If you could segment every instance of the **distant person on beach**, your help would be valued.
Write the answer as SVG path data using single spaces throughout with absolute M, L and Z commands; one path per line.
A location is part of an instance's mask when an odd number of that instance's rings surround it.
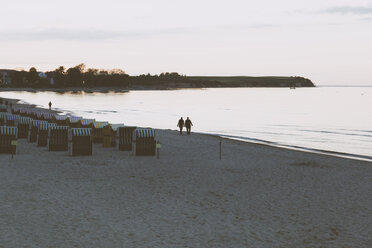
M 189 135 L 191 131 L 191 126 L 193 126 L 193 125 L 190 119 L 189 118 L 188 116 L 185 122 L 185 126 L 187 131 L 187 135 Z
M 51 101 L 50 101 L 48 105 L 49 105 L 49 108 L 50 110 L 52 105 Z
M 181 117 L 178 122 L 177 127 L 179 127 L 180 131 L 180 135 L 182 135 L 182 130 L 185 123 L 183 119 L 183 117 Z

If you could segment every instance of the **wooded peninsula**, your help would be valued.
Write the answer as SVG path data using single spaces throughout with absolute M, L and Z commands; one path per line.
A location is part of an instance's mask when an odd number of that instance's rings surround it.
M 226 77 L 204 76 L 191 76 L 181 75 L 175 72 L 170 72 L 162 73 L 158 75 L 144 74 L 137 76 L 130 76 L 121 69 L 103 70 L 92 68 L 87 68 L 84 64 L 80 64 L 67 69 L 61 66 L 52 71 L 44 72 L 40 72 L 34 67 L 30 68 L 29 71 L 7 70 L 0 70 L 0 88 L 26 88 L 51 90 L 69 88 L 85 88 L 94 90 L 96 88 L 105 88 L 125 90 L 136 89 L 166 89 L 189 88 L 208 88 L 233 87 L 315 87 L 311 80 L 303 77 L 259 77 L 237 76 Z

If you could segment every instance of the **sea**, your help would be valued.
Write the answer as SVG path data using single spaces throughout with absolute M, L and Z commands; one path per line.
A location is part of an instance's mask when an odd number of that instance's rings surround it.
M 192 132 L 206 133 L 239 140 L 314 152 L 326 153 L 337 156 L 344 156 L 359 159 L 372 160 L 372 87 L 323 87 L 290 89 L 286 88 L 218 88 L 196 89 L 160 90 L 139 90 L 124 92 L 106 92 L 102 93 L 72 92 L 59 93 L 55 92 L 38 92 L 16 91 L 0 92 L 0 97 L 15 98 L 27 103 L 34 104 L 40 107 L 48 108 L 48 102 L 52 101 L 52 108 L 66 114 L 80 116 L 113 123 L 124 123 L 124 125 L 176 130 L 178 119 L 189 117 L 193 123 Z

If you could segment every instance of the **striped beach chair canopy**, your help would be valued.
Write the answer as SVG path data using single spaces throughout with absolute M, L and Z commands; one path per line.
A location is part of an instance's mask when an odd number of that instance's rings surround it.
M 16 127 L 0 126 L 0 134 L 3 135 L 15 135 L 16 137 L 17 133 L 18 128 Z
M 44 118 L 45 113 L 46 115 L 50 113 L 42 111 L 36 111 L 36 114 L 37 118 Z
M 33 120 L 32 119 L 31 126 L 35 127 L 39 127 L 37 126 L 47 123 L 45 124 L 49 123 L 47 121 Z
M 66 119 L 70 116 L 64 115 L 54 115 L 55 120 L 62 121 L 68 120 Z
M 26 110 L 26 114 L 31 115 L 29 114 L 33 114 L 37 111 L 35 109 L 31 108 L 27 108 Z
M 84 119 L 80 120 L 82 125 L 86 126 L 89 125 L 93 124 L 95 121 L 95 119 Z
M 44 121 L 42 124 L 41 122 L 38 126 L 38 129 L 41 130 L 48 130 L 48 128 L 53 127 L 58 125 L 55 123 L 50 123 L 46 122 L 46 124 Z
M 22 107 L 21 105 L 13 105 L 12 108 L 13 111 L 20 111 Z
M 56 126 L 52 125 L 54 126 L 50 126 L 49 129 L 52 130 L 67 130 L 71 127 L 67 126 Z
M 82 117 L 70 116 L 71 117 L 67 117 L 69 118 L 69 122 L 72 123 L 77 123 L 83 119 Z
M 22 114 L 26 114 L 28 109 L 29 108 L 21 107 L 20 106 L 19 112 Z
M 0 110 L 7 110 L 7 106 L 4 104 L 0 104 Z
M 55 117 L 55 113 L 48 112 L 44 112 L 43 114 L 43 118 L 47 120 L 51 120 L 54 115 Z
M 18 121 L 18 124 L 24 124 L 22 125 L 26 124 L 30 124 L 30 123 L 33 119 L 29 117 L 19 117 L 17 121 Z
M 9 114 L 10 115 L 6 115 L 5 118 L 7 121 L 14 120 L 16 120 L 20 118 L 20 116 L 19 115 L 15 115 Z
M 0 112 L 0 118 L 1 118 L 5 119 L 7 115 L 8 116 L 12 114 L 5 112 L 4 112 Z
M 99 128 L 104 128 L 102 127 L 106 126 L 110 124 L 107 122 L 94 122 L 94 128 L 98 129 Z
M 91 128 L 72 128 L 71 131 L 73 136 L 90 136 L 91 134 Z
M 145 128 L 141 129 L 136 129 L 136 136 L 140 138 L 155 137 L 155 130 L 153 129 L 148 128 Z
M 111 127 L 113 131 L 117 131 L 118 128 L 126 126 L 123 124 L 110 124 Z

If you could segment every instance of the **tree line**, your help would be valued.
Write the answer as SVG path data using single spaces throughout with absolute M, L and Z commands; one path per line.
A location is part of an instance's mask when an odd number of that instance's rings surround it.
M 181 75 L 175 72 L 169 73 L 162 73 L 158 75 L 144 74 L 137 76 L 130 76 L 124 71 L 120 69 L 105 70 L 92 68 L 86 68 L 85 64 L 80 64 L 67 69 L 61 65 L 54 70 L 43 73 L 38 72 L 35 67 L 30 68 L 29 71 L 13 71 L 11 76 L 11 85 L 1 85 L 2 87 L 37 88 L 88 88 L 101 87 L 130 88 L 200 88 L 223 87 L 314 87 L 314 84 L 308 79 L 301 77 L 235 77 L 215 77 L 211 76 L 189 77 L 185 75 Z
M 39 73 L 35 67 L 30 68 L 29 71 L 14 71 L 11 76 L 12 80 L 12 87 L 48 88 L 83 87 L 89 88 L 94 87 L 129 87 L 137 85 L 154 85 L 171 82 L 188 82 L 189 80 L 185 75 L 181 75 L 175 72 L 169 73 L 162 73 L 158 75 L 144 74 L 137 76 L 129 76 L 124 70 L 120 69 L 105 70 L 93 68 L 86 68 L 85 64 L 80 64 L 67 69 L 63 66 L 60 66 L 54 70 L 46 72 L 40 76 Z

